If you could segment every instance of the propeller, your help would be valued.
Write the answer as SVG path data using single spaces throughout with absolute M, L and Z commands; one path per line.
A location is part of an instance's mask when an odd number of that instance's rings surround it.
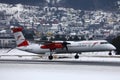
M 63 50 L 65 47 L 68 52 L 68 46 L 66 45 L 71 44 L 65 41 L 64 40 L 62 44 L 63 46 Z

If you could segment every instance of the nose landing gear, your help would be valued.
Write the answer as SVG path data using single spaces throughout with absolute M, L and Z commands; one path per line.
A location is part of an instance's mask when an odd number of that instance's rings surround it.
M 74 57 L 75 59 L 79 59 L 79 53 L 76 53 Z
M 112 55 L 112 51 L 111 50 L 108 54 L 110 57 Z

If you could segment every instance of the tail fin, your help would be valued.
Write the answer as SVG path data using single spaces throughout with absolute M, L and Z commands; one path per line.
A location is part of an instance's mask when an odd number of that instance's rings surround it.
M 14 28 L 16 27 L 10 29 L 14 32 L 13 33 L 17 44 L 17 47 L 28 46 L 30 44 L 28 42 L 23 35 L 22 30 L 24 29 L 21 27 Z

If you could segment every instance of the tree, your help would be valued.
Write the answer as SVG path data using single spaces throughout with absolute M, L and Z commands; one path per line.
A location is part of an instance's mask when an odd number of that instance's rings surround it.
M 119 55 L 120 55 L 120 36 L 117 37 L 112 40 L 112 44 L 116 47 L 116 54 Z
M 29 33 L 27 33 L 26 35 L 25 33 L 25 38 L 29 40 L 34 40 L 33 34 Z
M 79 41 L 80 40 L 78 36 L 76 36 L 78 35 L 74 36 L 74 41 Z
M 47 36 L 42 36 L 41 40 L 46 40 L 47 42 L 47 39 L 48 41 Z
M 25 36 L 26 39 L 30 40 L 34 40 L 34 37 L 33 37 L 35 34 L 33 30 L 31 29 L 23 29 L 23 31 L 22 31 L 24 36 Z
M 60 35 L 55 35 L 55 39 L 54 37 L 55 40 L 60 40 Z

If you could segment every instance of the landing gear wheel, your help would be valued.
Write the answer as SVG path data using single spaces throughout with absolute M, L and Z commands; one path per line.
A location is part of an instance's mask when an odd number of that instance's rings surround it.
M 51 55 L 47 57 L 50 59 L 48 60 L 52 60 L 53 58 L 53 56 Z
M 78 59 L 79 57 L 79 55 L 77 53 L 74 57 L 76 58 L 74 59 Z
M 110 51 L 108 55 L 110 55 L 111 57 L 112 53 Z

